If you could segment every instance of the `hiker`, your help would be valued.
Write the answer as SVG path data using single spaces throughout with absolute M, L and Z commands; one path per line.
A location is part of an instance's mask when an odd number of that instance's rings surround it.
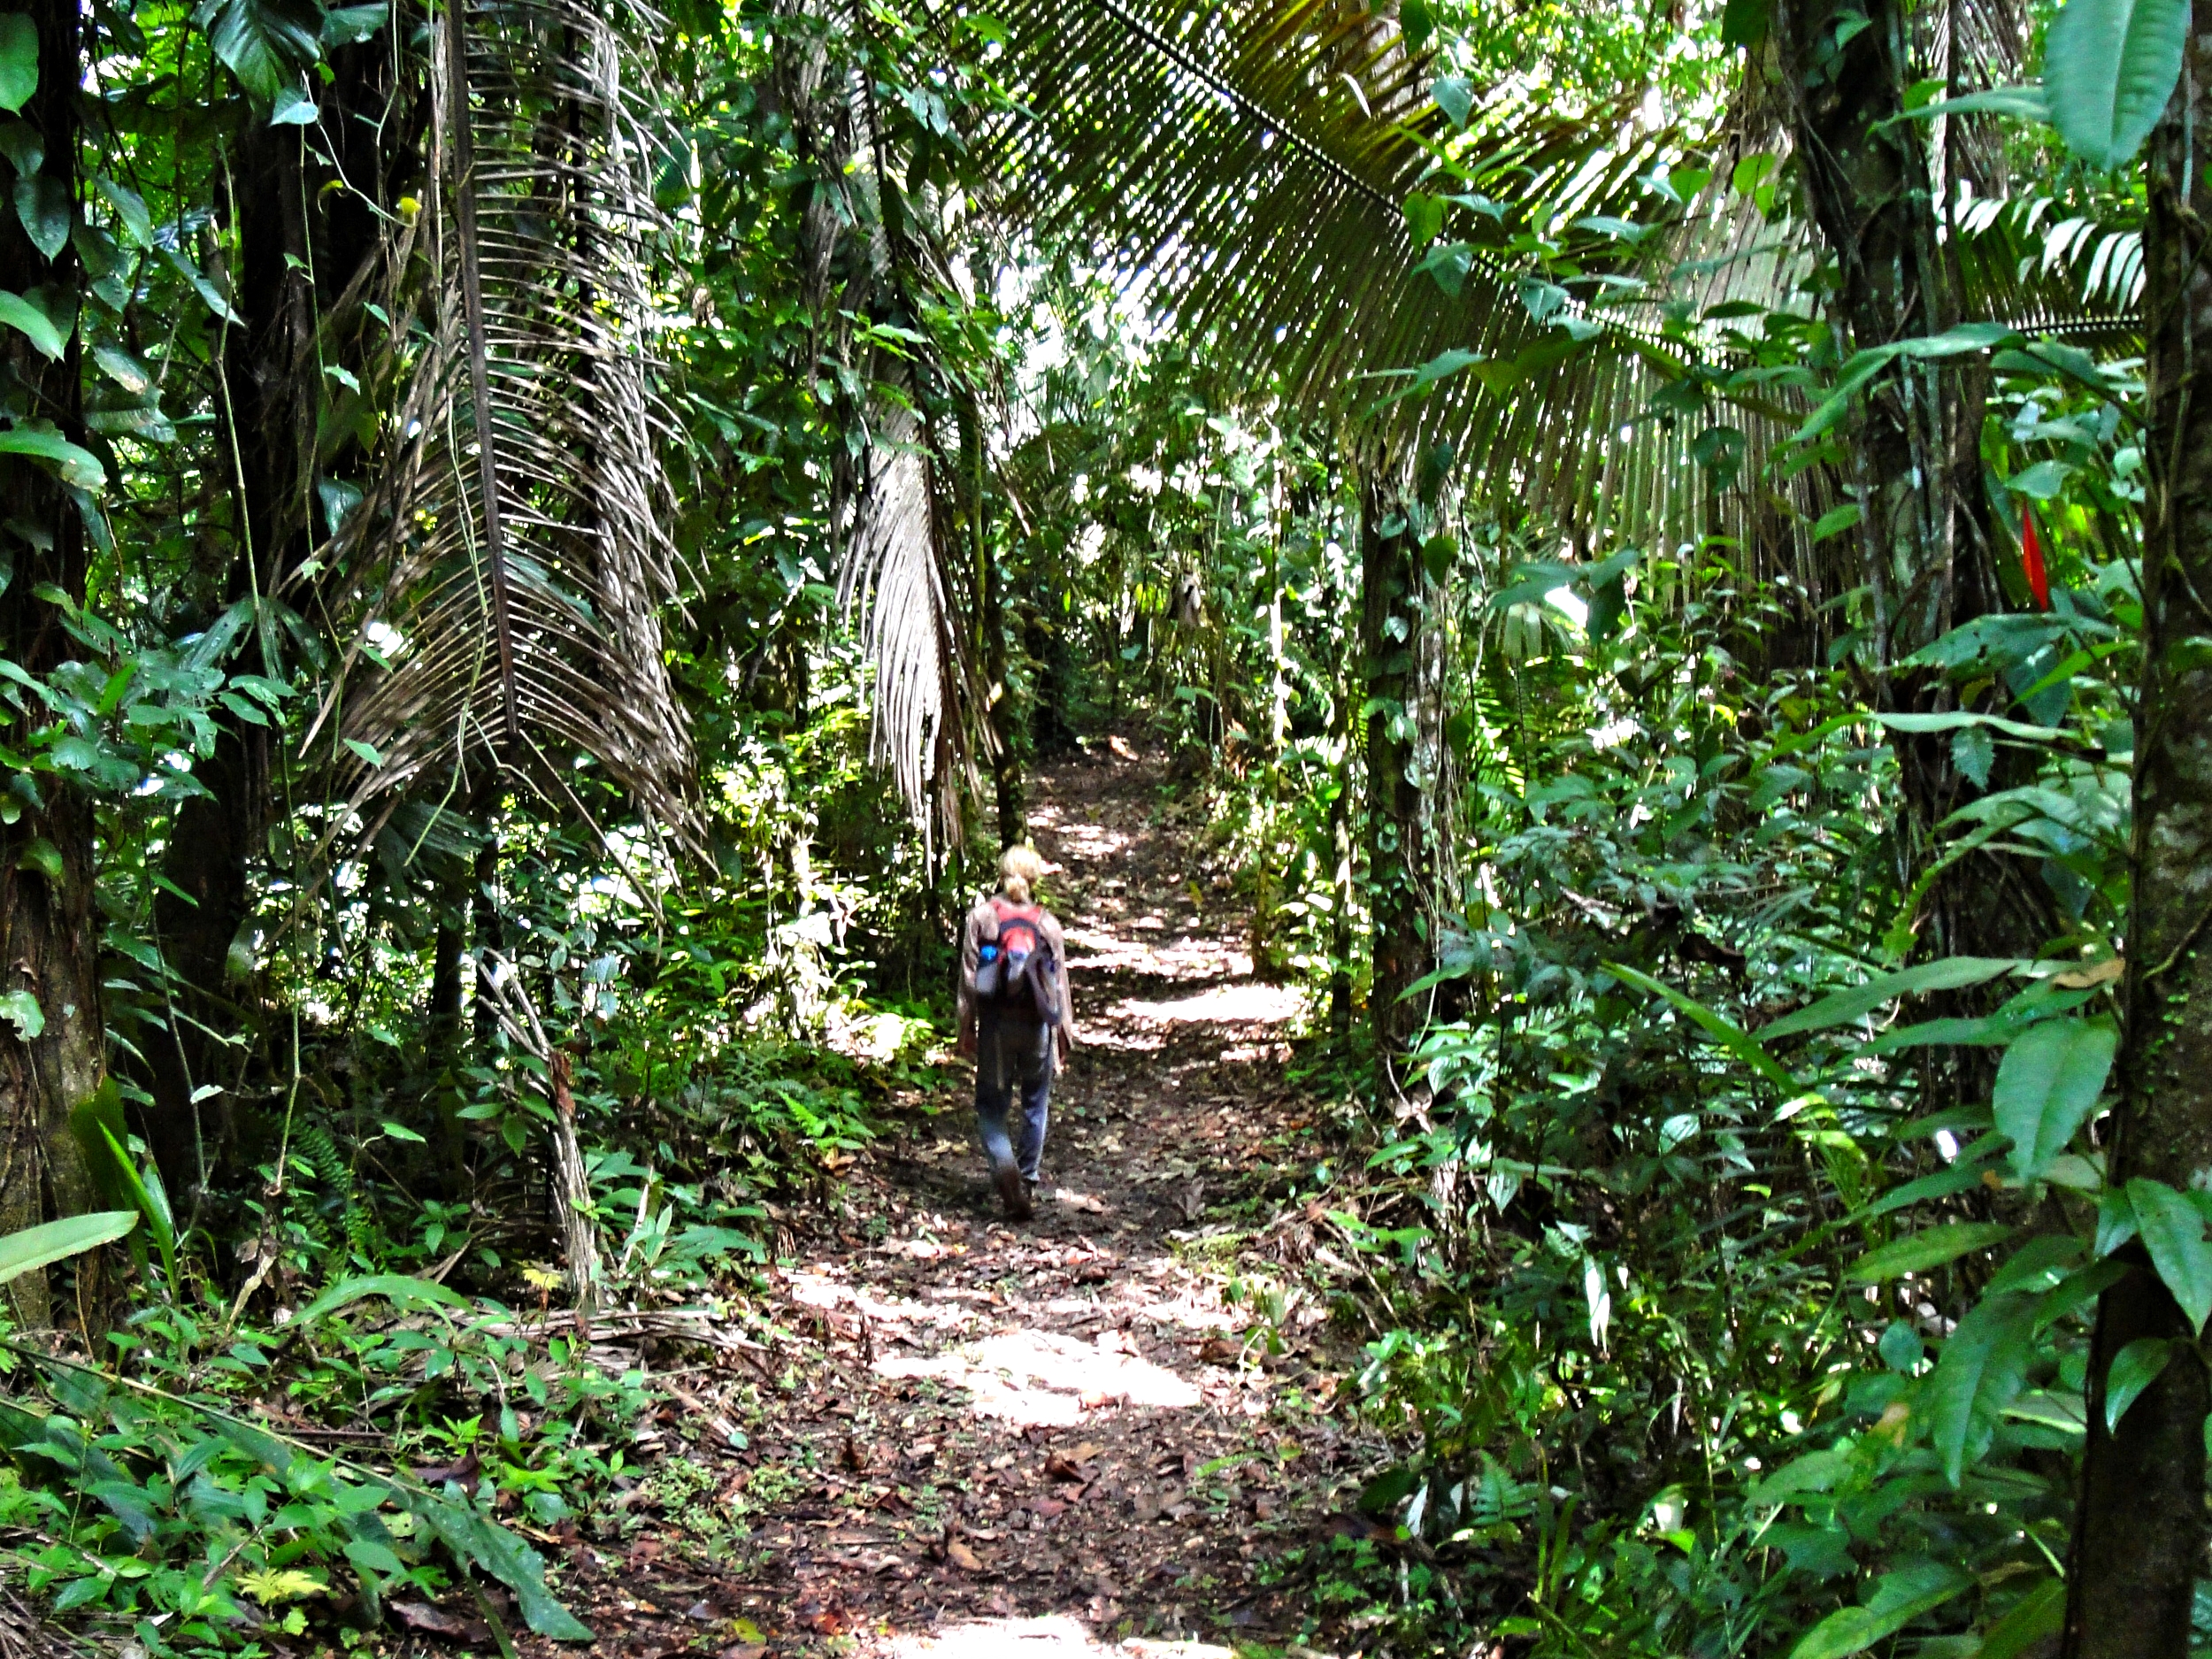
M 1064 1061 L 1076 1041 L 1061 924 L 1036 902 L 1035 890 L 1044 863 L 1033 846 L 1008 846 L 999 860 L 1000 890 L 979 902 L 968 916 L 964 932 L 958 996 L 959 1049 L 977 1057 L 976 1103 L 979 1127 L 996 1188 L 1008 1216 L 1017 1220 L 1029 1219 L 1040 1179 L 1050 1086 L 1056 1064 Z M 1010 1142 L 1008 1117 L 1018 1088 L 1021 1109 L 1018 1152 Z

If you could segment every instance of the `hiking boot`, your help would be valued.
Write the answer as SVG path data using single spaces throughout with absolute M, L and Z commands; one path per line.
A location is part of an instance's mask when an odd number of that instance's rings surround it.
M 1028 1221 L 1033 1217 L 1033 1208 L 1029 1193 L 1017 1166 L 1010 1162 L 995 1169 L 994 1174 L 995 1183 L 1007 1216 L 1014 1221 Z

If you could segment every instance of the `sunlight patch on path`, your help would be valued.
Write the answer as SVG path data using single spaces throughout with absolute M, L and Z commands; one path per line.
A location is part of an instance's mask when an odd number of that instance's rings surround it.
M 999 1418 L 1020 1426 L 1071 1426 L 1081 1421 L 1085 1411 L 1111 1403 L 1188 1409 L 1202 1403 L 1200 1388 L 1175 1373 L 1144 1359 L 1072 1337 L 1018 1329 L 994 1334 L 961 1351 L 925 1357 L 885 1356 L 875 1361 L 874 1372 L 887 1379 L 932 1378 L 966 1389 L 973 1396 L 969 1409 L 978 1416 Z
M 1151 946 L 1094 924 L 1088 917 L 1063 923 L 1070 950 L 1070 966 L 1078 977 L 1102 971 L 1121 971 L 1171 980 L 1211 984 L 1249 976 L 1253 966 L 1250 956 L 1219 939 L 1196 934 Z
M 1244 1025 L 1282 1024 L 1297 1018 L 1303 1010 L 1303 996 L 1294 987 L 1248 980 L 1217 984 L 1202 993 L 1165 1002 L 1125 999 L 1110 1010 L 1109 1018 L 1147 1024 L 1204 1022 Z
M 1064 1617 L 989 1619 L 956 1625 L 933 1635 L 905 1634 L 894 1637 L 887 1651 L 897 1659 L 1234 1659 L 1233 1649 L 1200 1642 L 1174 1642 L 1134 1639 L 1117 1644 L 1095 1640 L 1079 1620 Z

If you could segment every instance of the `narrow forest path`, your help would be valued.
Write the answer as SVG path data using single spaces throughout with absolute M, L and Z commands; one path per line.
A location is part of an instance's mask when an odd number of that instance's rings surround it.
M 1059 1190 L 1025 1226 L 997 1218 L 964 1093 L 912 1103 L 849 1171 L 841 1216 L 798 1237 L 772 1279 L 771 1359 L 685 1384 L 695 1410 L 671 1415 L 623 1526 L 569 1551 L 562 1582 L 611 1653 L 943 1655 L 944 1659 L 1189 1651 L 1296 1640 L 1311 1592 L 1270 1584 L 1264 1563 L 1326 1531 L 1371 1454 L 1333 1398 L 1349 1354 L 1284 1267 L 1311 1249 L 1308 1218 L 1286 1196 L 1325 1152 L 1314 1106 L 1286 1078 L 1294 992 L 1252 979 L 1241 914 L 1209 884 L 1197 843 L 1198 811 L 1156 763 L 1102 756 L 1047 771 L 1033 782 L 1035 839 L 1052 865 L 1045 895 L 1065 921 L 1082 1048 L 1056 1087 L 1045 1172 Z M 1283 1351 L 1245 1339 L 1271 1310 Z

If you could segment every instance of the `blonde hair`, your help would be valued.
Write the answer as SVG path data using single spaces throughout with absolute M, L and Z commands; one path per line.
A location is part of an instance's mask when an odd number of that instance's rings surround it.
M 1017 903 L 1027 903 L 1031 899 L 1033 889 L 1044 874 L 1044 861 L 1034 847 L 1025 843 L 1017 843 L 1005 849 L 997 863 L 1002 891 Z

